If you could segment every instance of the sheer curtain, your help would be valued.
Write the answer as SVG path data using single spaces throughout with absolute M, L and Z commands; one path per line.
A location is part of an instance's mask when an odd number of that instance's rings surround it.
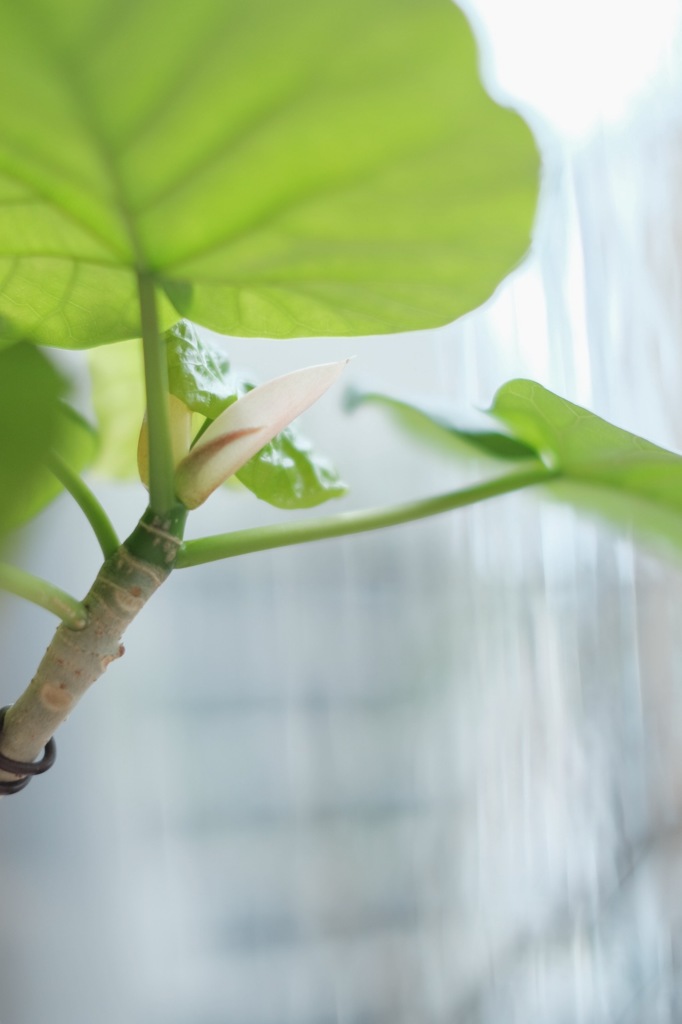
M 613 1021 L 671 1024 L 682 1019 L 680 814 L 682 698 L 679 616 L 682 577 L 677 566 L 567 508 L 526 494 L 391 532 L 262 554 L 177 575 L 127 637 L 128 657 L 113 667 L 64 729 L 58 770 L 3 807 L 0 976 L 7 1022 L 190 1024 L 606 1024 Z M 682 447 L 680 381 L 682 205 L 678 197 L 682 148 L 679 4 L 654 0 L 643 10 L 610 3 L 467 2 L 485 45 L 484 68 L 493 89 L 525 107 L 546 158 L 534 252 L 484 309 L 437 333 L 356 342 L 234 343 L 231 355 L 267 375 L 307 362 L 358 352 L 352 370 L 358 381 L 483 405 L 506 378 L 528 376 L 661 444 Z M 341 466 L 353 488 L 349 508 L 453 487 L 465 472 L 398 435 L 371 410 L 346 418 L 328 405 L 309 416 L 308 426 Z M 49 634 L 41 613 L 3 601 L 2 648 L 8 652 L 5 701 L 28 676 Z M 57 520 L 36 529 L 28 558 L 76 591 L 84 589 L 91 569 L 63 578 L 59 526 L 75 513 L 63 502 Z M 202 532 L 273 520 L 274 512 L 237 494 L 200 518 Z M 111 492 L 123 531 L 138 506 L 129 493 Z M 17 649 L 17 634 L 36 639 Z

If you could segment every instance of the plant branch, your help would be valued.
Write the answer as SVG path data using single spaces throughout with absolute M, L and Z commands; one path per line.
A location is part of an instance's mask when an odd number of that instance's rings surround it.
M 72 630 L 79 630 L 85 627 L 87 620 L 87 611 L 84 605 L 73 597 L 54 585 L 21 569 L 0 562 L 0 589 L 25 599 L 56 615 Z
M 31 683 L 6 713 L 0 736 L 0 752 L 14 761 L 29 762 L 37 757 L 60 724 L 87 690 L 124 651 L 121 639 L 126 628 L 157 589 L 170 575 L 181 540 L 187 509 L 177 505 L 163 517 L 148 509 L 129 538 L 104 562 L 83 604 L 86 620 L 77 631 L 64 623 L 58 627 Z M 15 778 L 11 773 L 1 770 L 0 781 Z
M 49 467 L 56 477 L 77 503 L 85 515 L 95 534 L 105 558 L 109 557 L 120 545 L 120 541 L 113 526 L 102 505 L 80 475 L 73 471 L 63 459 L 54 452 L 49 458 Z
M 474 486 L 435 497 L 383 508 L 343 513 L 332 516 L 227 533 L 185 542 L 180 549 L 176 563 L 178 568 L 182 568 L 259 551 L 369 531 L 406 523 L 446 512 L 537 484 L 545 483 L 559 476 L 558 471 L 549 469 L 540 463 L 534 463 L 533 467 Z
M 159 330 L 154 283 L 152 278 L 148 273 L 138 272 L 138 284 L 143 346 L 149 446 L 149 482 L 150 508 L 160 515 L 165 515 L 176 503 L 173 480 L 174 476 L 168 404 L 168 371 L 165 350 Z

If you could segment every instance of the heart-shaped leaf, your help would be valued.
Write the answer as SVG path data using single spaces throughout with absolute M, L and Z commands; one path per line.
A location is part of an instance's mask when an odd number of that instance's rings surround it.
M 526 250 L 536 197 L 537 154 L 528 128 L 517 115 L 494 104 L 479 83 L 475 46 L 464 16 L 447 0 L 83 0 L 25 0 L 0 4 L 0 324 L 5 342 L 19 338 L 68 347 L 87 347 L 140 335 L 136 273 L 151 276 L 155 284 L 162 328 L 183 316 L 227 334 L 276 337 L 383 333 L 442 325 L 486 299 Z

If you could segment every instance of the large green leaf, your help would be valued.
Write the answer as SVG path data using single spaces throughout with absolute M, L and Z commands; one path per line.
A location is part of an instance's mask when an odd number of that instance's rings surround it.
M 463 16 L 449 0 L 51 0 L 0 3 L 0 322 L 5 340 L 20 338 L 69 347 L 87 347 L 139 335 L 135 271 L 154 276 L 163 327 L 184 316 L 226 334 L 264 336 L 382 333 L 444 324 L 483 301 L 526 250 L 536 194 L 537 155 L 529 130 L 517 115 L 494 104 L 479 84 L 475 46 Z
M 547 466 L 559 472 L 559 478 L 553 489 L 557 496 L 593 511 L 619 525 L 631 526 L 652 536 L 669 540 L 682 549 L 682 457 L 612 424 L 531 381 L 515 380 L 504 385 L 496 395 L 490 412 L 508 427 L 522 440 L 536 449 Z
M 52 451 L 57 451 L 75 470 L 81 470 L 92 456 L 96 442 L 91 428 L 72 410 L 61 401 L 67 383 L 47 359 L 31 345 L 22 343 L 0 350 L 0 437 L 2 441 L 0 453 L 0 533 L 4 533 L 30 519 L 60 492 L 61 486 L 46 465 L 46 460 Z

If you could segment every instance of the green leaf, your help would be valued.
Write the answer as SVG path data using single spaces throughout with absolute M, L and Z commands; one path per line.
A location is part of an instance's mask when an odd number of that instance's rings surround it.
M 522 440 L 536 449 L 547 466 L 559 472 L 559 480 L 551 486 L 557 496 L 595 512 L 613 522 L 641 530 L 652 537 L 671 541 L 682 550 L 682 457 L 609 423 L 585 409 L 554 394 L 538 384 L 527 380 L 515 380 L 506 384 L 497 392 L 490 413 L 507 426 Z
M 682 457 L 616 426 L 529 380 L 512 380 L 500 388 L 488 413 L 461 414 L 446 403 L 429 399 L 422 401 L 404 400 L 378 392 L 351 391 L 347 401 L 351 409 L 370 402 L 390 410 L 401 425 L 431 445 L 448 450 L 461 458 L 463 445 L 475 452 L 507 460 L 540 459 L 554 474 L 551 482 L 546 485 L 554 496 L 596 514 L 621 527 L 635 528 L 653 539 L 666 540 L 682 551 Z
M 236 478 L 259 498 L 281 509 L 296 509 L 312 507 L 346 493 L 347 488 L 329 462 L 314 452 L 311 444 L 292 427 L 287 427 L 236 473 Z M 184 321 L 166 332 L 170 391 L 194 412 L 214 420 L 235 401 L 257 386 L 242 374 L 231 372 L 229 359 L 218 345 L 201 338 L 192 324 Z
M 230 373 L 230 363 L 225 353 L 216 345 L 201 340 L 195 326 L 187 321 L 181 321 L 165 333 L 169 378 L 169 389 L 172 395 L 181 400 L 194 412 L 213 420 L 238 398 L 238 385 Z
M 75 410 L 64 402 L 60 402 L 49 452 L 58 454 L 74 472 L 80 474 L 92 465 L 98 448 L 98 435 L 92 426 Z M 24 501 L 12 524 L 14 526 L 20 525 L 28 521 L 50 504 L 63 491 L 63 486 L 44 463 L 36 473 L 33 481 L 24 483 Z
M 94 469 L 103 475 L 121 479 L 137 477 L 137 443 L 145 405 L 144 391 L 140 369 L 142 358 L 139 341 L 129 341 L 93 350 L 88 354 L 92 378 L 92 396 L 101 437 L 100 449 Z M 237 478 L 258 497 L 280 508 L 291 509 L 312 507 L 346 492 L 346 487 L 330 464 L 312 450 L 311 445 L 291 426 L 267 445 L 236 474 Z M 255 387 L 255 383 L 243 375 L 232 371 L 226 354 L 218 344 L 200 336 L 191 322 L 181 322 L 166 332 L 170 392 L 196 413 L 213 420 L 237 399 Z
M 27 517 L 33 504 L 33 491 L 43 471 L 44 461 L 49 451 L 58 423 L 59 400 L 65 389 L 65 382 L 48 360 L 32 346 L 25 343 L 0 351 L 0 436 L 2 440 L 0 463 L 0 533 L 15 526 Z
M 278 508 L 290 510 L 313 507 L 333 498 L 342 497 L 348 490 L 332 465 L 325 459 L 314 452 L 311 444 L 292 427 L 287 427 L 236 473 L 237 478 L 259 498 Z
M 112 0 L 24 0 L 0 5 L 0 195 L 0 328 L 7 343 L 18 338 L 67 347 L 88 347 L 140 335 L 136 273 L 153 276 L 162 328 L 184 317 L 226 334 L 278 337 L 382 333 L 443 325 L 485 300 L 526 251 L 536 198 L 538 158 L 529 129 L 517 115 L 494 104 L 480 85 L 475 46 L 465 18 L 447 0 Z
M 92 385 L 92 399 L 101 437 L 100 448 L 94 470 L 104 476 L 119 479 L 137 478 L 138 472 L 136 453 L 140 429 L 145 411 L 145 396 L 142 369 L 143 358 L 140 340 L 132 340 L 91 350 L 88 354 Z M 242 386 L 230 372 L 229 359 L 218 345 L 201 340 L 194 326 L 183 320 L 165 332 L 170 392 L 198 414 L 214 419 L 238 397 Z
M 30 519 L 60 492 L 61 486 L 47 468 L 46 460 L 52 450 L 56 451 L 79 472 L 93 454 L 96 441 L 92 431 L 81 417 L 60 400 L 67 383 L 48 360 L 32 345 L 22 343 L 0 350 L 0 436 L 2 440 L 0 451 L 0 534 L 12 529 Z
M 388 410 L 401 427 L 428 444 L 444 448 L 448 451 L 461 454 L 463 445 L 479 454 L 499 459 L 518 461 L 536 457 L 535 449 L 515 438 L 508 432 L 500 430 L 499 425 L 485 412 L 474 409 L 462 410 L 454 408 L 450 403 L 433 399 L 407 399 L 395 397 L 383 392 L 354 389 L 346 393 L 346 406 L 350 411 L 367 404 L 377 405 Z

